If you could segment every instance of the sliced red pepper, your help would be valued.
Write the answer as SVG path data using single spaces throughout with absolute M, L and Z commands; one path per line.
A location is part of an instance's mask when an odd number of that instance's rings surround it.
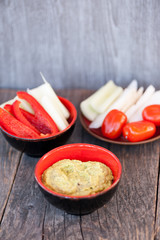
M 142 113 L 143 119 L 154 123 L 156 126 L 160 126 L 160 105 L 158 104 L 154 104 L 156 105 L 150 105 L 145 108 L 144 109 Z
M 19 121 L 23 123 L 27 126 L 34 130 L 36 132 L 38 133 L 36 134 L 40 134 L 40 132 L 29 122 L 23 114 L 20 108 L 20 103 L 22 103 L 18 100 L 14 100 L 16 101 L 12 104 L 12 107 L 11 112 L 13 112 L 13 114 Z
M 5 104 L 4 109 L 10 113 L 11 114 L 13 114 L 12 109 L 12 105 L 10 104 Z
M 34 111 L 34 115 L 36 119 L 37 122 L 38 120 L 38 125 L 39 125 L 43 134 L 55 134 L 59 131 L 58 128 L 53 120 L 50 116 L 45 110 L 39 103 L 36 99 L 26 92 L 20 91 L 21 92 L 17 92 L 17 96 L 21 99 L 23 99 L 27 101 L 30 104 Z
M 38 118 L 33 114 L 32 114 L 27 111 L 23 109 L 21 109 L 22 114 L 23 114 L 28 121 L 37 129 L 40 130 L 38 131 L 46 135 L 48 134 L 48 127 L 44 125 L 44 124 L 40 122 Z
M 127 116 L 122 112 L 118 110 L 114 109 L 109 112 L 105 118 L 102 124 L 101 130 L 103 135 L 108 138 L 111 139 L 115 139 L 119 137 L 121 135 L 123 126 L 126 124 L 127 120 Z
M 48 132 L 48 127 L 41 123 L 34 114 L 32 114 L 29 112 L 21 108 L 19 108 L 21 112 L 28 121 L 41 133 L 45 134 L 45 136 Z M 14 115 L 13 112 L 12 105 L 10 104 L 6 104 L 4 107 L 5 111 L 6 110 L 13 115 Z
M 123 136 L 129 141 L 133 142 L 137 142 L 145 140 L 152 137 L 155 133 L 156 132 L 156 128 L 155 124 L 147 121 L 136 121 L 138 122 L 133 122 L 126 124 L 123 128 Z
M 5 110 L 2 108 L 0 108 L 0 126 L 5 129 L 8 133 L 10 133 L 19 137 L 26 138 L 40 138 L 40 135 L 39 135 L 33 130 L 19 121 L 13 116 Z

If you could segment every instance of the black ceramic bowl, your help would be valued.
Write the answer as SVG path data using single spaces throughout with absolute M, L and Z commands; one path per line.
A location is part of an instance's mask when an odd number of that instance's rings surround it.
M 76 109 L 72 103 L 68 100 L 64 98 L 60 97 L 59 98 L 69 111 L 70 112 L 70 116 L 68 120 L 69 124 L 69 126 L 65 129 L 57 134 L 53 136 L 39 139 L 33 139 L 21 138 L 13 135 L 1 128 L 1 131 L 6 140 L 15 148 L 18 150 L 22 151 L 29 155 L 34 156 L 41 156 L 50 150 L 61 145 L 62 145 L 68 140 L 72 133 L 74 129 L 75 124 L 77 117 L 77 113 Z
M 106 149 L 98 146 L 89 144 L 81 143 L 75 144 L 70 144 L 59 147 L 52 150 L 43 156 L 38 162 L 35 169 L 35 178 L 42 192 L 49 202 L 56 207 L 66 211 L 67 212 L 73 214 L 86 214 L 91 212 L 101 207 L 111 199 L 117 188 L 121 177 L 121 165 L 118 159 L 113 153 Z M 53 191 L 47 188 L 42 182 L 42 175 L 45 170 L 53 164 L 62 159 L 77 159 L 83 161 L 98 161 L 103 163 L 107 165 L 112 171 L 114 178 L 112 185 L 107 189 L 99 193 L 83 196 L 72 196 L 60 194 Z

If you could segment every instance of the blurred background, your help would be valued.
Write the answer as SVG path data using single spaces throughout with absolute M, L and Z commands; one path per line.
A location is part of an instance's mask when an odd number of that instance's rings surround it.
M 36 87 L 42 83 L 39 72 L 41 71 L 55 89 L 76 88 L 97 89 L 106 82 L 111 79 L 122 86 L 126 86 L 132 79 L 137 79 L 140 85 L 147 86 L 152 83 L 156 88 L 160 88 L 160 1 L 156 0 L 140 0 L 136 1 L 120 0 L 44 0 L 0 0 L 0 88 L 16 88 L 20 89 Z

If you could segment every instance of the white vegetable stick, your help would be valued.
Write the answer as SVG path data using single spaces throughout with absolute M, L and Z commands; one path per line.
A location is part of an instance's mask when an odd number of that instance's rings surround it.
M 68 118 L 70 114 L 67 108 L 63 105 L 59 99 L 51 86 L 44 78 L 43 76 L 43 80 L 45 81 L 44 84 L 41 85 L 35 88 L 31 89 L 27 89 L 27 92 L 33 96 L 38 102 L 41 102 L 42 97 L 46 95 L 53 101 L 51 102 L 56 102 L 57 106 L 57 108 L 59 108 L 61 112 L 62 112 L 66 119 Z
M 61 109 L 57 103 L 57 101 L 56 100 L 54 101 L 51 96 L 52 95 L 48 94 L 48 90 L 46 86 L 46 84 L 43 84 L 38 87 L 30 90 L 31 89 L 27 89 L 27 92 L 31 95 L 41 104 L 41 101 L 44 96 L 48 96 L 53 104 L 56 103 L 57 108 L 58 110 L 58 107 L 60 112 L 61 111 L 62 113 Z M 65 115 L 63 113 L 61 114 Z M 56 96 L 55 100 L 56 98 L 57 98 Z M 66 118 L 66 115 L 65 116 Z M 68 118 L 68 115 L 67 116 Z
M 139 107 L 141 106 L 147 101 L 148 101 L 155 91 L 155 87 L 153 85 L 149 85 L 151 86 L 148 86 L 146 90 L 142 96 L 138 101 L 136 104 L 138 108 Z
M 132 80 L 132 81 L 127 87 L 127 89 L 133 88 L 137 90 L 138 86 L 138 84 L 137 80 Z
M 138 85 L 136 80 L 133 80 L 124 90 L 122 94 L 120 96 L 113 104 L 109 109 L 109 110 L 114 109 L 122 110 L 127 103 L 131 100 L 131 96 L 133 92 L 134 94 L 137 89 L 137 85 Z
M 138 99 L 142 96 L 144 88 L 142 87 L 140 87 L 137 92 L 135 89 L 135 92 L 133 91 L 130 98 L 130 101 L 126 102 L 126 105 L 120 110 L 125 113 L 132 105 L 136 103 Z
M 126 113 L 125 113 L 127 117 L 127 121 L 130 122 L 130 120 L 131 116 L 132 116 L 136 113 L 137 109 L 137 107 L 135 103 L 134 105 L 133 105 L 128 109 Z
M 147 102 L 147 107 L 149 105 L 156 104 L 160 104 L 160 90 L 156 91 L 155 91 L 151 98 L 152 99 Z
M 147 101 L 142 105 L 141 106 L 135 114 L 131 116 L 130 120 L 129 118 L 130 122 L 140 121 L 143 120 L 142 113 L 142 112 L 144 109 L 146 107 L 150 105 L 156 104 L 160 104 L 160 90 L 158 91 L 157 91 L 154 93 L 153 94 L 150 99 L 147 100 L 149 101 Z
M 97 108 L 98 113 L 102 113 L 107 110 L 112 103 L 118 98 L 123 91 L 124 90 L 120 87 L 116 87 L 114 91 L 106 98 L 102 104 L 98 107 Z
M 61 113 L 57 111 L 57 109 L 48 96 L 44 95 L 46 96 L 43 96 L 41 100 L 41 104 L 43 107 L 52 118 L 56 124 L 59 130 L 61 131 L 63 130 L 69 125 L 64 116 L 60 114 Z
M 18 100 L 21 102 L 20 107 L 25 110 L 31 113 L 32 114 L 34 114 L 34 111 L 31 106 L 26 100 L 22 99 L 21 99 L 17 97 L 17 101 Z
M 45 87 L 47 91 L 47 95 L 52 99 L 52 101 L 56 102 L 58 106 L 61 110 L 67 120 L 69 118 L 70 114 L 67 108 L 62 103 L 57 96 L 55 92 L 51 86 L 46 80 L 42 73 L 40 71 L 40 74 L 45 84 Z
M 109 98 L 116 88 L 117 87 L 111 79 L 110 81 L 98 90 L 95 93 L 92 97 L 91 102 L 90 100 L 90 104 L 94 111 L 99 112 L 99 108 L 104 102 L 107 98 Z M 101 114 L 101 111 L 100 112 Z
M 154 89 L 153 85 L 149 85 L 143 94 L 140 98 L 136 103 L 135 106 L 133 105 L 127 110 L 125 114 L 126 114 L 128 121 L 129 122 L 133 120 L 130 120 L 134 118 L 133 117 L 141 106 L 147 102 L 151 97 L 155 91 L 155 87 Z
M 102 126 L 102 124 L 108 112 L 108 110 L 103 113 L 98 115 L 95 119 L 95 120 L 90 123 L 89 128 L 95 128 L 96 129 Z
M 91 106 L 91 104 L 90 106 L 91 101 L 96 101 L 96 99 L 98 99 L 101 95 L 101 94 L 105 92 L 108 86 L 110 86 L 114 85 L 113 81 L 109 80 L 111 81 L 108 82 L 103 86 L 91 95 L 86 99 L 80 103 L 80 107 L 81 111 L 86 118 L 91 121 L 93 121 L 96 117 L 98 114 Z
M 42 85 L 41 85 L 38 87 L 31 90 L 27 89 L 27 92 L 33 96 L 43 107 L 48 113 L 55 122 L 60 131 L 64 129 L 68 126 L 68 124 L 65 117 L 62 112 L 58 105 L 57 106 L 57 101 L 53 101 L 53 100 L 50 96 L 52 95 L 48 94 L 48 89 L 46 87 L 46 83 Z M 52 113 L 56 112 L 55 113 L 55 114 Z
M 96 117 L 98 114 L 98 113 L 93 110 L 90 105 L 90 99 L 87 98 L 87 99 L 83 101 L 80 103 L 80 107 L 81 111 L 86 118 L 91 121 L 93 121 Z
M 125 88 L 123 92 L 117 100 L 110 106 L 108 110 L 101 114 L 96 117 L 89 126 L 89 128 L 97 128 L 101 127 L 105 117 L 109 111 L 114 110 L 112 109 L 116 109 L 121 110 L 129 100 L 131 93 L 132 92 L 136 90 L 137 90 L 137 85 L 138 85 L 136 80 L 134 80 L 126 87 L 128 88 Z
M 126 92 L 124 89 L 124 95 L 122 92 L 122 96 L 121 94 L 120 98 L 117 99 L 109 109 L 109 110 L 113 109 L 117 109 L 121 111 L 124 107 L 131 99 L 133 92 L 134 94 L 136 90 L 133 88 L 128 88 L 130 89 L 126 89 Z

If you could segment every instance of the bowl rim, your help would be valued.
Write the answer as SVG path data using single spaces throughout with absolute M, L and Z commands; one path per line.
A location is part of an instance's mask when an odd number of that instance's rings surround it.
M 118 185 L 120 181 L 122 173 L 122 168 L 121 163 L 117 156 L 114 153 L 107 149 L 98 145 L 86 143 L 73 143 L 69 144 L 66 144 L 53 149 L 46 153 L 40 158 L 36 164 L 34 172 L 34 176 L 36 181 L 41 188 L 46 192 L 56 197 L 59 197 L 63 199 L 69 199 L 73 200 L 84 199 L 91 199 L 104 194 L 108 192 Z M 77 196 L 73 196 L 65 194 L 58 193 L 53 191 L 46 187 L 45 186 L 42 182 L 42 181 L 40 182 L 37 176 L 37 170 L 42 161 L 52 154 L 56 151 L 61 151 L 59 150 L 67 148 L 71 148 L 74 146 L 91 148 L 95 148 L 98 150 L 106 152 L 110 154 L 114 159 L 118 165 L 118 173 L 117 178 L 113 184 L 108 188 L 103 190 L 103 191 L 89 195 Z
M 67 102 L 71 107 L 73 111 L 74 114 L 73 117 L 72 121 L 69 124 L 64 130 L 60 131 L 56 134 L 51 136 L 40 138 L 24 138 L 16 136 L 8 132 L 2 127 L 0 125 L 0 130 L 9 137 L 13 138 L 17 140 L 21 140 L 25 142 L 37 142 L 42 141 L 51 140 L 55 138 L 60 136 L 72 127 L 76 121 L 77 117 L 77 111 L 73 103 L 66 98 L 59 96 L 58 97 L 59 99 L 63 101 L 63 100 Z

